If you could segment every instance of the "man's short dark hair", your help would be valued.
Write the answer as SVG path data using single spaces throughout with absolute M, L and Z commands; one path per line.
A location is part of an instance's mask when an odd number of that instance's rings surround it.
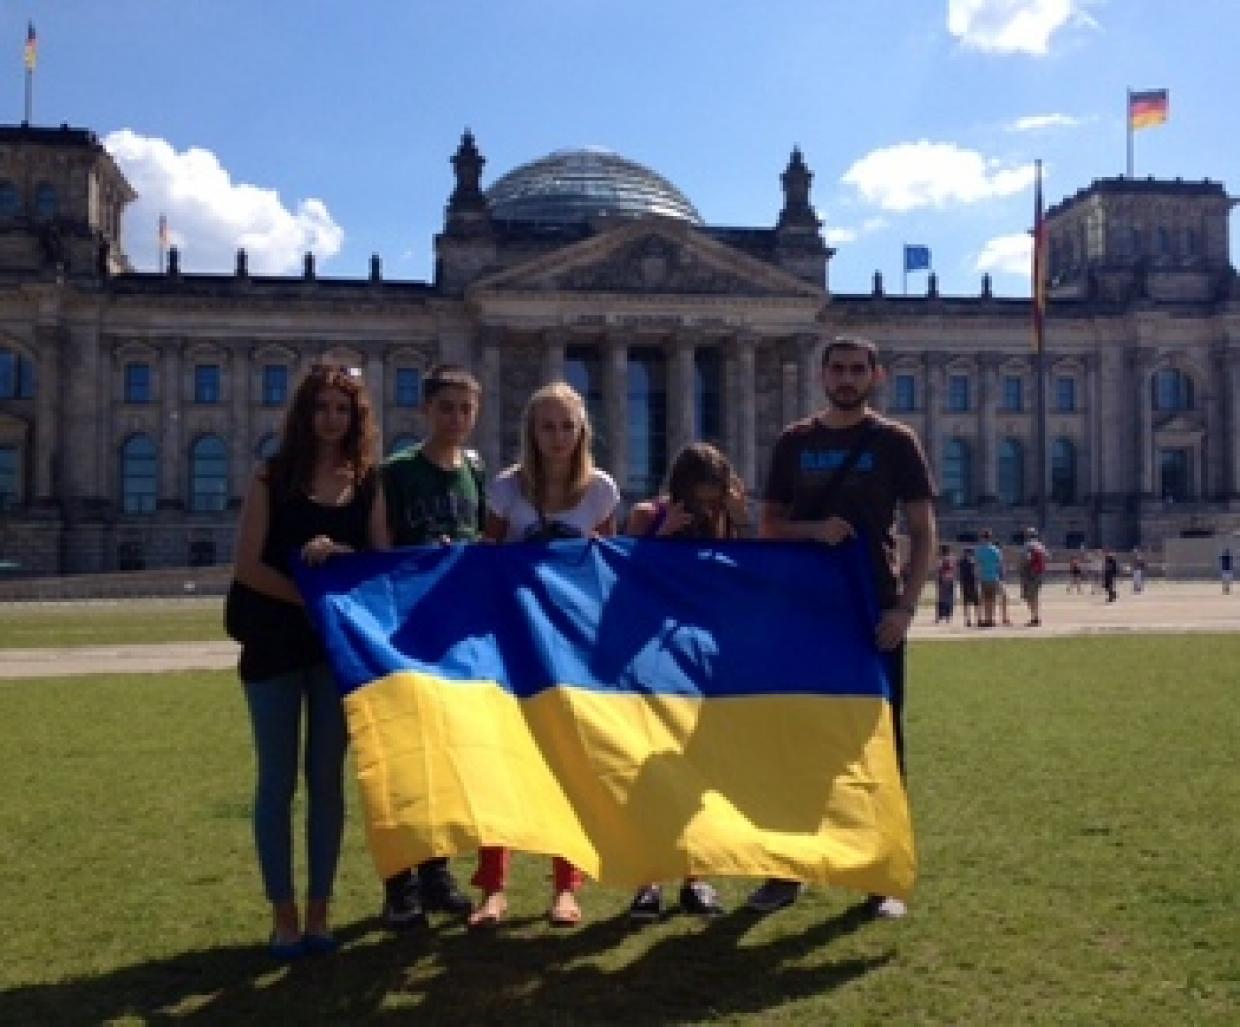
M 873 341 L 862 336 L 840 335 L 831 339 L 823 350 L 821 361 L 822 367 L 826 367 L 833 352 L 837 350 L 858 350 L 866 353 L 871 369 L 876 369 L 878 365 L 878 355 L 877 348 Z
M 481 395 L 481 386 L 473 374 L 467 369 L 459 365 L 441 364 L 432 367 L 423 380 L 422 393 L 424 402 L 428 402 L 439 392 L 446 388 L 454 387 L 467 389 L 476 396 Z

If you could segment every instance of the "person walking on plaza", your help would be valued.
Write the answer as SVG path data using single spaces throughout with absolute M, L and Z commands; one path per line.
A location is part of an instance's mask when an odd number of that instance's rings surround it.
M 976 563 L 972 547 L 964 547 L 957 568 L 959 578 L 964 622 L 966 627 L 972 627 L 975 621 L 980 625 L 980 610 Z
M 328 909 L 340 851 L 344 819 L 343 769 L 348 735 L 341 703 L 322 643 L 310 623 L 292 577 L 291 559 L 297 553 L 310 564 L 356 550 L 389 546 L 381 488 L 376 468 L 377 440 L 370 404 L 358 372 L 335 366 L 314 365 L 297 387 L 285 417 L 279 449 L 252 479 L 239 521 L 234 578 L 225 606 L 228 633 L 242 643 L 239 670 L 252 725 L 257 761 L 253 824 L 261 873 L 273 918 L 269 949 L 278 960 L 332 951 L 336 944 L 329 927 Z M 291 819 L 297 780 L 303 708 L 305 712 L 305 777 L 307 793 L 307 903 L 303 922 L 294 896 Z
M 981 616 L 977 623 L 979 627 L 987 628 L 995 626 L 995 615 L 1001 589 L 1003 589 L 1003 557 L 1001 549 L 994 543 L 990 529 L 983 529 L 981 533 L 981 544 L 976 551 L 976 559 L 978 575 L 981 591 L 982 607 Z M 1006 622 L 1006 597 L 1004 593 L 1004 618 Z
M 501 543 L 610 536 L 615 534 L 619 491 L 612 477 L 592 463 L 592 431 L 583 398 L 568 384 L 558 382 L 540 388 L 528 399 L 522 419 L 520 461 L 497 476 L 489 492 L 485 531 L 487 539 Z M 483 899 L 470 915 L 470 927 L 495 927 L 507 914 L 506 891 L 511 852 L 507 848 L 489 845 L 480 849 L 478 866 L 471 883 L 483 891 Z M 552 860 L 552 898 L 547 917 L 553 926 L 571 927 L 580 922 L 582 914 L 576 896 L 585 879 L 581 871 L 559 855 Z
M 481 536 L 485 503 L 485 475 L 476 454 L 466 448 L 477 419 L 481 397 L 478 381 L 465 368 L 442 364 L 431 369 L 423 381 L 422 409 L 428 436 L 423 443 L 391 455 L 382 467 L 388 520 L 395 545 L 422 546 L 477 541 Z M 473 905 L 452 876 L 447 858 L 435 857 L 393 875 L 384 882 L 382 921 L 392 930 L 426 926 L 428 911 L 464 916 Z
M 1082 594 L 1082 580 L 1083 576 L 1082 559 L 1080 553 L 1073 553 L 1069 560 L 1069 578 L 1067 588 L 1068 593 L 1076 592 L 1078 594 Z
M 1118 575 L 1118 562 L 1113 552 L 1109 549 L 1103 550 L 1102 577 L 1103 588 L 1106 594 L 1108 603 L 1115 602 L 1117 597 L 1116 584 L 1116 579 Z
M 1029 612 L 1029 620 L 1027 626 L 1040 626 L 1040 593 L 1048 562 L 1048 552 L 1039 539 L 1036 528 L 1031 527 L 1026 530 L 1026 542 L 1022 551 L 1019 573 L 1022 599 L 1026 602 Z
M 935 624 L 951 622 L 954 610 L 956 575 L 956 565 L 951 556 L 951 546 L 941 545 L 939 558 L 935 571 L 936 599 L 936 611 Z
M 1132 557 L 1132 589 L 1135 595 L 1143 592 L 1146 569 L 1146 560 L 1140 547 L 1134 547 Z
M 1230 594 L 1233 577 L 1233 555 L 1230 547 L 1224 547 L 1219 556 L 1219 567 L 1223 594 Z
M 882 614 L 874 638 L 888 665 L 896 754 L 902 773 L 905 765 L 903 728 L 905 641 L 935 554 L 934 487 L 921 445 L 909 427 L 875 414 L 869 405 L 870 394 L 883 378 L 871 340 L 843 335 L 826 344 L 822 358 L 822 385 L 829 403 L 825 411 L 787 426 L 774 445 L 762 509 L 759 537 L 775 539 L 809 540 L 833 546 L 859 534 L 866 539 Z M 768 913 L 794 903 L 803 887 L 799 881 L 769 879 L 748 898 L 749 909 Z M 901 578 L 894 531 L 897 509 L 902 510 L 910 543 L 905 575 Z M 907 911 L 902 900 L 871 895 L 868 908 L 876 916 L 899 917 Z

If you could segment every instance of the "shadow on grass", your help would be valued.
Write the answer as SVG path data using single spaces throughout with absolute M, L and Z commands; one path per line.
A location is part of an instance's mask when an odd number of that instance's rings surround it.
M 566 934 L 517 935 L 528 923 L 515 919 L 505 931 L 482 935 L 451 927 L 398 936 L 384 935 L 372 921 L 352 924 L 337 931 L 344 948 L 332 957 L 299 961 L 284 970 L 271 964 L 260 946 L 231 947 L 196 952 L 60 983 L 19 987 L 0 995 L 0 1023 L 96 1023 L 128 1018 L 141 1023 L 271 1024 L 393 1022 L 540 1024 L 631 1021 L 647 1025 L 733 1014 L 758 1013 L 809 995 L 827 992 L 886 964 L 893 953 L 801 966 L 789 965 L 867 923 L 867 915 L 857 906 L 791 935 L 743 947 L 738 944 L 759 918 L 736 911 L 690 933 L 661 936 L 625 964 L 606 970 L 590 961 L 633 940 L 634 929 L 624 917 L 592 923 Z

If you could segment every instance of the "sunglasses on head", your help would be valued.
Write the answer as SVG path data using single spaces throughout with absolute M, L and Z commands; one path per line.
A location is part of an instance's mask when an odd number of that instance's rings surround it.
M 362 378 L 362 372 L 359 367 L 336 363 L 319 362 L 315 362 L 310 365 L 310 369 L 312 373 L 331 373 L 333 372 L 342 374 L 349 378 L 358 379 Z

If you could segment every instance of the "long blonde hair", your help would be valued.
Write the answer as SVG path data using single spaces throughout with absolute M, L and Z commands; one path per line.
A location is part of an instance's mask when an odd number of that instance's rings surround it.
M 576 421 L 579 429 L 577 441 L 570 459 L 568 494 L 574 505 L 582 498 L 594 474 L 594 465 L 591 451 L 593 435 L 586 406 L 581 396 L 571 385 L 561 381 L 542 386 L 531 395 L 525 406 L 522 419 L 521 450 L 520 460 L 516 467 L 522 493 L 537 511 L 542 512 L 546 495 L 544 462 L 537 447 L 535 423 L 538 405 L 548 401 L 557 401 L 567 407 Z

